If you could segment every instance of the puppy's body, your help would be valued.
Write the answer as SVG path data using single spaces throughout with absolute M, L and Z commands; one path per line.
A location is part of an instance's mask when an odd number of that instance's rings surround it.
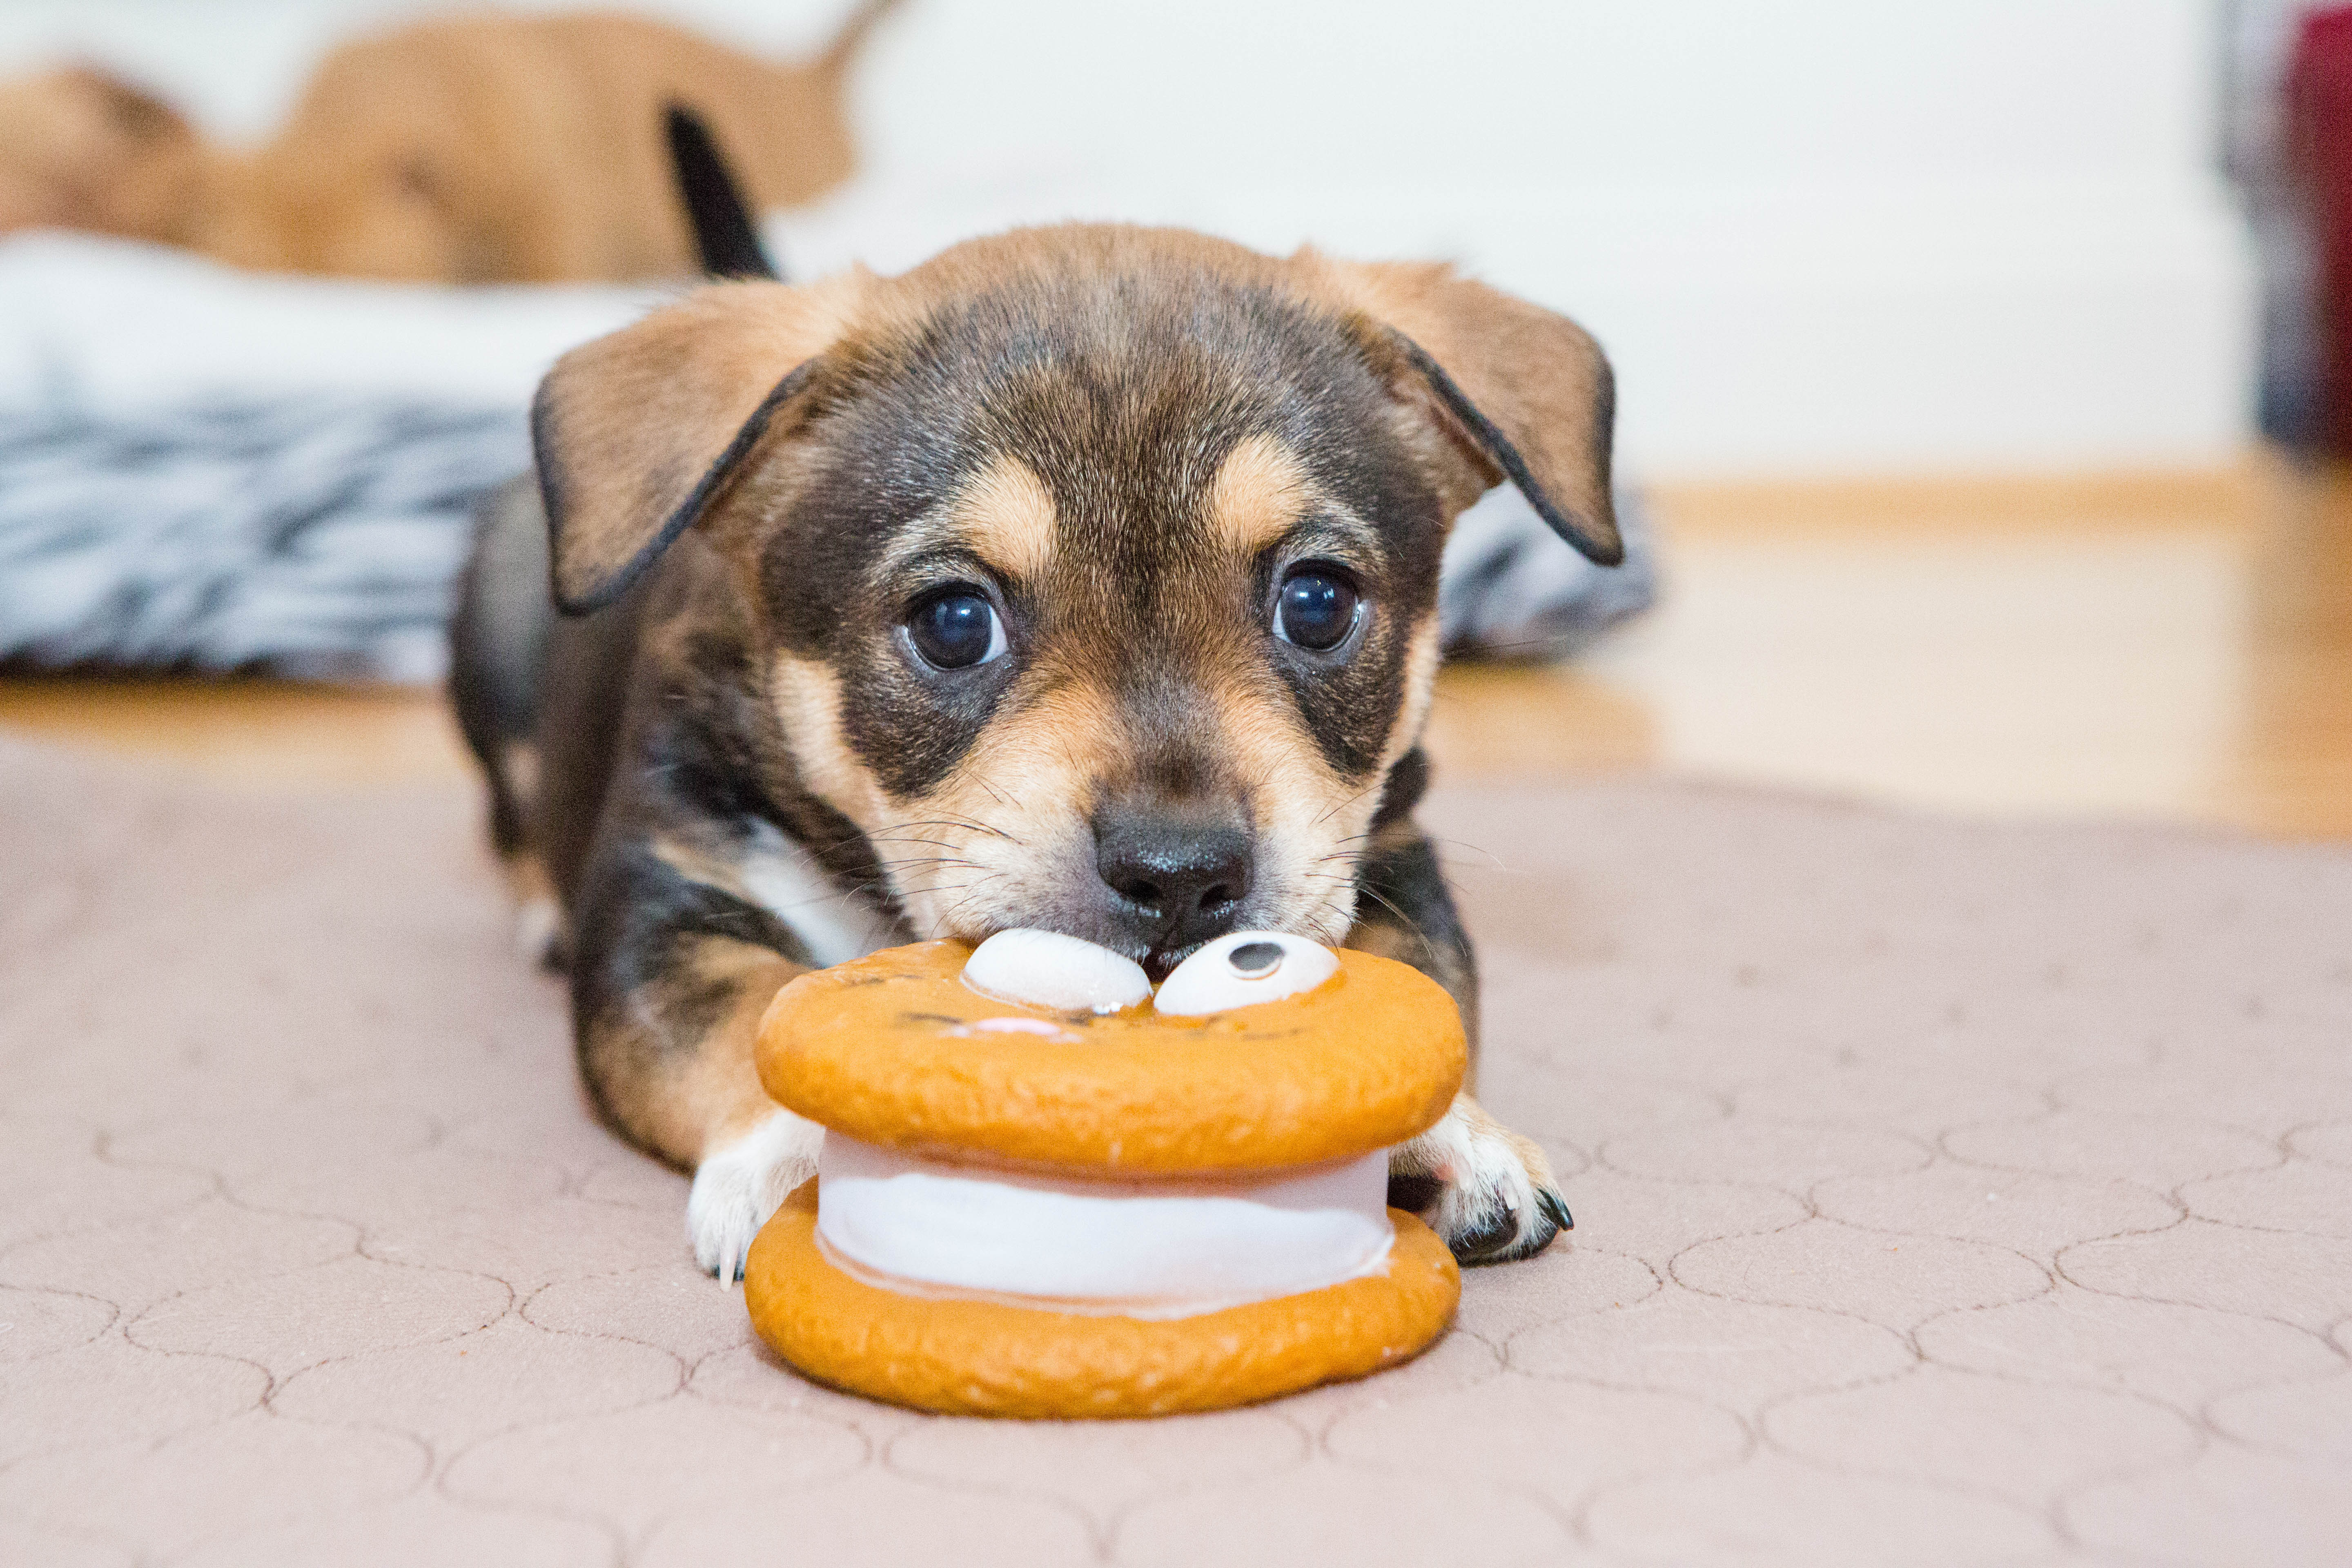
M 543 387 L 535 423 L 553 555 L 535 554 L 530 498 L 512 494 L 486 530 L 460 615 L 458 706 L 492 782 L 494 829 L 522 888 L 552 891 L 586 1082 L 606 1117 L 636 1143 L 698 1173 L 688 1217 L 703 1265 L 730 1275 L 759 1221 L 812 1167 L 818 1133 L 767 1101 L 750 1066 L 758 1016 L 790 974 L 896 941 L 1044 925 L 1121 949 L 1160 973 L 1223 930 L 1274 927 L 1413 962 L 1452 989 L 1475 1031 L 1475 969 L 1431 847 L 1410 818 L 1427 775 L 1417 745 L 1434 670 L 1437 560 L 1450 520 L 1505 471 L 1592 554 L 1608 558 L 1606 363 L 1572 323 L 1430 268 L 1359 268 L 1306 254 L 1282 262 L 1183 233 L 1071 226 L 971 243 L 896 280 L 856 274 L 814 289 L 722 285 L 565 359 Z M 1470 1260 L 1539 1249 L 1566 1216 L 1538 1151 L 1496 1128 L 1465 1095 L 1442 1126 L 1397 1156 L 1398 1188 Z M 515 610 L 514 574 L 542 566 L 580 620 Z
M 627 280 L 689 276 L 696 270 L 691 232 L 673 187 L 662 135 L 663 109 L 675 101 L 700 114 L 760 210 L 807 204 L 847 177 L 855 163 L 844 96 L 850 62 L 890 0 L 862 0 L 824 51 L 805 62 L 770 62 L 653 19 L 618 14 L 473 16 L 429 20 L 341 46 L 320 62 L 284 127 L 250 153 L 208 144 L 162 100 L 95 70 L 72 68 L 0 89 L 0 123 L 16 132 L 0 151 L 0 229 L 40 224 L 85 228 L 191 247 L 235 265 L 263 269 L 454 283 Z

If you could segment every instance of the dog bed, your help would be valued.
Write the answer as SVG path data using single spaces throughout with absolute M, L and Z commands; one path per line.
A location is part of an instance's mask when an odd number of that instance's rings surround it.
M 658 290 L 567 287 L 462 290 L 238 275 L 185 255 L 100 239 L 36 235 L 0 242 L 0 662 L 44 668 L 148 668 L 428 680 L 446 666 L 445 622 L 475 500 L 529 464 L 524 411 L 538 377 L 563 349 L 625 323 L 666 296 Z M 1650 601 L 1653 555 L 1638 507 L 1622 500 L 1630 562 L 1613 573 L 1593 568 L 1552 535 L 1507 486 L 1466 515 L 1448 548 L 1441 614 L 1453 651 L 1523 658 L 1566 654 Z
M 1451 852 L 1487 981 L 1483 1097 L 1550 1151 L 1579 1226 L 1536 1261 L 1467 1272 L 1457 1330 L 1404 1369 L 1250 1410 L 1113 1427 L 927 1418 L 805 1384 L 759 1349 L 740 1300 L 693 1270 L 680 1226 L 686 1183 L 600 1130 L 577 1090 L 559 984 L 513 957 L 473 789 L 457 779 L 370 794 L 232 794 L 173 775 L 0 744 L 0 1559 L 20 1563 L 1058 1563 L 2334 1564 L 2352 1558 L 2352 853 L 2157 828 L 1969 824 L 1638 777 L 1578 787 L 1441 790 L 1425 815 Z

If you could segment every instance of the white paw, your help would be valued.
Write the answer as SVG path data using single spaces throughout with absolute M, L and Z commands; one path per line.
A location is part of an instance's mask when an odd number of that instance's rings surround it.
M 552 967 L 563 943 L 563 917 L 556 891 L 537 855 L 528 851 L 518 851 L 506 856 L 503 867 L 514 911 L 513 939 L 520 954 L 533 964 Z
M 696 1170 L 687 1206 L 687 1227 L 698 1266 L 730 1286 L 740 1279 L 751 1240 L 791 1192 L 815 1173 L 824 1129 L 789 1111 L 779 1110 L 745 1135 L 708 1153 Z
M 1438 1194 L 1422 1216 L 1464 1263 L 1502 1262 L 1534 1255 L 1571 1222 L 1547 1161 L 1539 1147 L 1499 1126 L 1464 1096 L 1430 1131 L 1397 1151 L 1391 1161 L 1391 1176 L 1435 1180 Z
M 518 953 L 533 965 L 547 966 L 558 951 L 562 935 L 562 913 L 552 895 L 541 895 L 518 904 L 514 916 L 513 939 Z

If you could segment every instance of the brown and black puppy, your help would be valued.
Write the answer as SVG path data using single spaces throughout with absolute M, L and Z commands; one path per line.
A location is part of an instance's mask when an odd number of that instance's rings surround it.
M 489 521 L 468 576 L 458 635 L 458 704 L 492 782 L 494 830 L 526 892 L 543 888 L 572 987 L 580 1059 L 591 1095 L 624 1137 L 695 1174 L 688 1222 L 700 1264 L 732 1279 L 755 1227 L 813 1168 L 821 1132 L 768 1100 L 751 1065 L 754 1026 L 776 988 L 796 973 L 898 941 L 1044 926 L 1115 947 L 1159 973 L 1231 928 L 1273 928 L 1402 958 L 1449 986 L 1475 1033 L 1475 969 L 1432 847 L 1411 818 L 1427 773 L 1418 744 L 1436 669 L 1439 553 L 1453 518 L 1506 477 L 1592 559 L 1621 554 L 1609 500 L 1612 377 L 1593 340 L 1569 321 L 1431 266 L 1349 265 L 1307 251 L 1279 260 L 1192 233 L 1075 225 L 971 241 L 893 279 L 856 271 L 814 287 L 722 283 L 563 357 L 540 390 L 534 425 L 545 511 L 518 490 Z M 1440 1126 L 1396 1156 L 1396 1190 L 1469 1262 L 1539 1250 L 1568 1218 L 1540 1151 L 1492 1121 L 1465 1093 Z

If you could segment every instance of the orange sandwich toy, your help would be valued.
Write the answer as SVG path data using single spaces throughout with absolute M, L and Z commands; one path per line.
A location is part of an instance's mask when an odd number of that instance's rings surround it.
M 1235 1406 L 1402 1363 L 1443 1333 L 1459 1300 L 1459 1271 L 1444 1244 L 1413 1215 L 1386 1207 L 1388 1151 L 1436 1123 L 1461 1086 L 1466 1047 L 1456 1007 L 1442 987 L 1406 965 L 1281 934 L 1240 932 L 1206 944 L 1153 992 L 1140 966 L 1108 950 L 1055 933 L 1015 930 L 972 948 L 945 941 L 894 949 L 794 980 L 777 995 L 761 1026 L 758 1067 L 773 1098 L 827 1129 L 817 1179 L 796 1191 L 753 1241 L 744 1284 L 754 1328 L 786 1362 L 821 1382 L 883 1400 L 938 1412 L 1027 1417 L 1136 1416 Z

